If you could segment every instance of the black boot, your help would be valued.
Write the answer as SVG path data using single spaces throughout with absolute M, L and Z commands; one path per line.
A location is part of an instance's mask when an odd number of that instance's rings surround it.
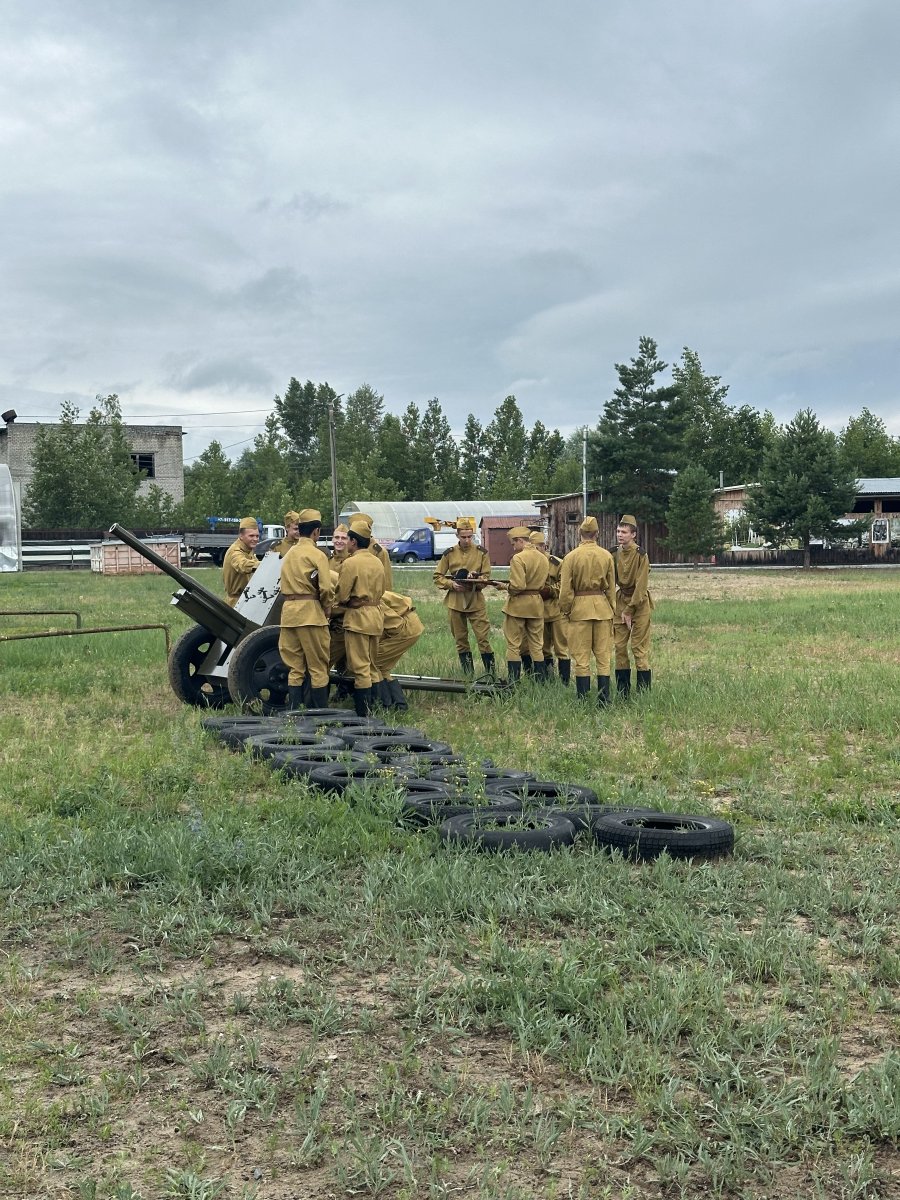
M 548 682 L 548 666 L 545 660 L 533 662 L 533 670 L 535 679 L 538 683 L 545 684 Z
M 597 676 L 598 694 L 598 707 L 605 707 L 609 705 L 610 701 L 610 676 Z
M 393 700 L 383 681 L 379 681 L 372 685 L 372 701 L 373 705 L 377 705 L 384 709 L 390 709 L 393 705 Z
M 626 700 L 630 699 L 631 685 L 631 672 L 630 668 L 626 668 L 622 669 L 616 668 L 615 673 L 617 693 L 621 699 Z
M 493 653 L 489 652 L 482 652 L 481 657 L 485 673 L 493 677 L 495 676 L 495 657 Z
M 581 700 L 586 700 L 590 692 L 590 676 L 576 676 L 575 679 L 577 696 Z
M 317 688 L 311 686 L 308 695 L 308 708 L 323 708 L 328 707 L 328 700 L 329 686 L 325 685 Z
M 636 688 L 638 692 L 651 690 L 651 670 L 638 670 L 636 673 Z
M 474 674 L 473 654 L 470 651 L 459 652 L 459 660 L 464 674 L 470 676 Z
M 527 655 L 523 655 L 521 660 L 523 672 L 527 675 L 534 675 L 534 665 L 532 657 Z
M 569 686 L 571 675 L 571 660 L 566 658 L 560 658 L 558 661 L 558 672 L 560 681 L 566 686 Z
M 518 681 L 521 676 L 521 661 L 516 661 L 508 660 L 507 664 L 508 674 L 508 679 L 511 681 Z
M 554 657 L 545 657 L 544 661 L 545 667 L 545 676 L 547 680 L 552 679 L 554 671 Z
M 297 686 L 291 685 L 288 688 L 287 709 L 293 711 L 305 707 L 304 687 L 301 685 Z
M 372 697 L 372 687 L 366 688 L 355 688 L 353 694 L 355 714 L 362 717 L 370 715 L 371 711 Z
M 389 689 L 393 702 L 394 709 L 404 711 L 408 709 L 408 703 L 400 683 L 395 679 L 386 682 L 385 686 Z

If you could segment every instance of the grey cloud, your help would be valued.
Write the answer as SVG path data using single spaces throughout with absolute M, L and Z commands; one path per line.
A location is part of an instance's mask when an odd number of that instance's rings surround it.
M 170 372 L 165 380 L 165 384 L 176 392 L 185 393 L 204 391 L 242 392 L 249 389 L 267 393 L 273 388 L 273 376 L 269 370 L 252 360 L 235 357 L 201 360 Z

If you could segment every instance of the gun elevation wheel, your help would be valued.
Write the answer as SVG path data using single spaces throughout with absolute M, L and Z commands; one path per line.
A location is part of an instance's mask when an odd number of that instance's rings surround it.
M 230 702 L 229 688 L 223 679 L 201 675 L 197 672 L 203 666 L 216 639 L 205 626 L 196 625 L 183 632 L 172 648 L 168 662 L 168 673 L 171 686 L 175 694 L 183 703 L 200 707 L 221 708 Z
M 288 670 L 280 656 L 278 649 L 280 627 L 267 626 L 255 630 L 242 639 L 230 654 L 228 676 L 228 690 L 234 703 L 243 710 L 267 713 L 280 712 L 286 707 L 288 694 Z

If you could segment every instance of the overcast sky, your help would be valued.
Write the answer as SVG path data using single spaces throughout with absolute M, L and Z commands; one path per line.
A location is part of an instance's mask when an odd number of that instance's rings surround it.
M 456 430 L 470 411 L 486 421 L 506 394 L 515 393 L 529 425 L 538 418 L 565 431 L 595 421 L 642 334 L 652 335 L 670 364 L 687 345 L 730 387 L 730 402 L 771 409 L 781 421 L 810 406 L 835 430 L 866 405 L 900 436 L 900 83 L 900 5 L 894 0 L 459 0 L 442 4 L 401 0 L 40 0 L 0 0 L 0 401 L 24 419 L 55 419 L 65 397 L 87 410 L 95 393 L 119 392 L 126 420 L 183 424 L 188 459 L 216 437 L 237 456 L 294 375 L 348 392 L 368 381 L 395 412 L 437 396 Z

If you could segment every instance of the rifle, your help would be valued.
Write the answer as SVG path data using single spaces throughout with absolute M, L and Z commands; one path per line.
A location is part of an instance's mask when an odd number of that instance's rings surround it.
M 486 587 L 491 587 L 501 590 L 509 590 L 509 581 L 496 580 L 484 577 L 478 572 L 470 572 L 465 568 L 460 568 L 455 572 L 451 574 L 442 573 L 436 576 L 462 585 L 465 590 L 477 591 L 482 590 Z

